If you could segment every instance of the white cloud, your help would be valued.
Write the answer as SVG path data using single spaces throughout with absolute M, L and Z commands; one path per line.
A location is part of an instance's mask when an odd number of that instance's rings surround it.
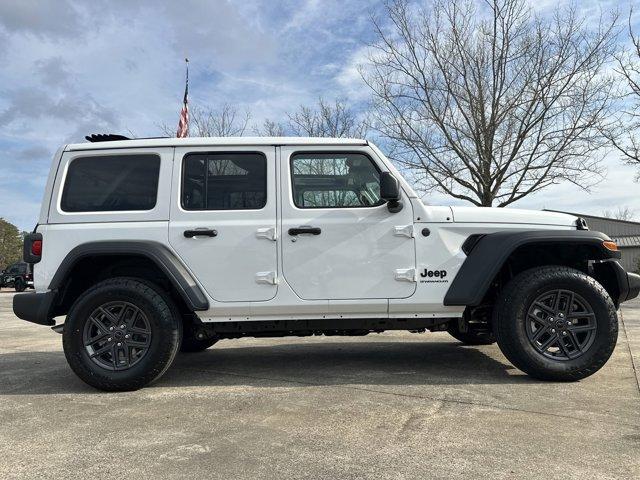
M 295 30 L 306 27 L 316 21 L 321 11 L 326 13 L 326 1 L 323 6 L 320 0 L 303 0 L 305 1 L 299 2 L 292 16 L 284 26 L 284 30 Z
M 367 101 L 370 97 L 370 93 L 367 86 L 364 83 L 359 69 L 367 62 L 370 48 L 366 46 L 362 46 L 353 51 L 349 56 L 347 60 L 341 67 L 336 76 L 337 82 L 346 93 L 348 97 L 351 101 Z
M 23 0 L 15 2 L 5 1 L 0 3 L 0 22 L 8 32 L 14 32 L 30 34 L 43 38 L 68 38 L 76 36 L 81 27 L 78 10 L 75 4 L 67 0 Z
M 618 207 L 628 206 L 640 216 L 640 184 L 635 181 L 636 174 L 640 171 L 640 166 L 636 167 L 623 164 L 616 155 L 611 154 L 604 161 L 607 173 L 600 183 L 591 188 L 589 193 L 576 186 L 568 183 L 558 184 L 526 197 L 508 208 L 539 209 L 553 209 L 586 214 L 601 215 L 604 210 L 614 210 Z M 470 205 L 435 192 L 427 195 L 423 198 L 427 203 L 435 205 Z
M 85 134 L 103 131 L 133 132 L 139 135 L 159 135 L 158 124 L 176 124 L 183 91 L 183 59 L 187 54 L 191 60 L 191 99 L 195 103 L 217 106 L 227 102 L 252 111 L 254 124 L 266 118 L 283 121 L 286 113 L 323 95 L 327 99 L 345 97 L 358 106 L 364 106 L 369 96 L 356 67 L 365 60 L 366 43 L 373 39 L 368 16 L 382 10 L 382 2 L 374 0 L 320 0 L 235 1 L 227 0 L 140 1 L 118 0 L 4 0 L 0 2 L 0 162 L 0 196 L 13 199 L 0 205 L 0 215 L 18 223 L 21 228 L 31 228 L 36 218 L 51 156 L 58 146 L 69 141 L 81 141 Z M 635 200 L 638 185 L 632 182 L 633 170 L 609 159 L 609 177 L 588 197 L 573 187 L 555 187 L 516 206 L 571 208 L 585 206 L 593 213 L 622 204 L 640 209 Z M 535 2 L 549 9 L 556 2 Z M 595 0 L 588 0 L 588 8 L 594 8 Z

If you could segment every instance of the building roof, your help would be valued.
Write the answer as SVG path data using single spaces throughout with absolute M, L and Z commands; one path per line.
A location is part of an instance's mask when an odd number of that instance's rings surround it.
M 327 138 L 305 137 L 190 137 L 186 138 L 153 138 L 86 143 L 70 144 L 65 147 L 67 151 L 134 148 L 151 147 L 172 147 L 223 146 L 269 146 L 292 145 L 296 146 L 307 145 L 332 145 L 355 146 L 363 146 L 368 144 L 366 140 L 349 138 Z
M 629 236 L 625 236 L 611 237 L 614 242 L 621 248 L 640 247 L 640 235 L 631 235 Z
M 636 246 L 638 243 L 637 239 L 640 238 L 640 222 L 636 222 L 586 214 L 582 214 L 574 213 L 573 215 L 579 216 L 585 219 L 588 225 L 591 230 L 603 232 L 613 239 L 621 239 L 619 244 L 624 247 Z M 555 212 L 555 210 L 549 210 Z
M 620 223 L 624 223 L 634 225 L 639 225 L 640 227 L 640 222 L 628 220 L 623 220 L 609 217 L 599 216 L 594 215 L 590 214 L 579 213 L 569 212 L 551 209 L 543 209 L 543 211 L 553 212 L 558 213 L 563 213 L 585 218 L 591 218 L 600 220 L 613 222 Z

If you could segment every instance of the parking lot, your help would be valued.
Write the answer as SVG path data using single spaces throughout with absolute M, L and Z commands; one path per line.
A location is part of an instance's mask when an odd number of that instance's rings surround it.
M 413 478 L 640 478 L 640 393 L 637 369 L 640 365 L 640 301 L 624 306 L 618 345 L 611 360 L 599 373 L 578 383 L 546 383 L 532 380 L 510 366 L 496 346 L 464 347 L 446 333 L 418 334 L 396 332 L 362 337 L 325 337 L 222 341 L 204 353 L 180 355 L 168 373 L 158 382 L 138 392 L 109 394 L 97 392 L 79 381 L 65 363 L 60 336 L 48 328 L 17 320 L 11 311 L 11 292 L 0 292 L 0 478 L 179 478 L 183 477 L 272 479 Z

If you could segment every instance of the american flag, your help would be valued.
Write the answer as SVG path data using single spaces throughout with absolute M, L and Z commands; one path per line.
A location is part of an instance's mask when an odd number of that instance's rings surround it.
M 187 65 L 185 90 L 183 102 L 183 106 L 181 110 L 180 115 L 177 132 L 177 138 L 184 138 L 189 136 L 189 118 L 188 95 L 188 59 L 184 59 Z

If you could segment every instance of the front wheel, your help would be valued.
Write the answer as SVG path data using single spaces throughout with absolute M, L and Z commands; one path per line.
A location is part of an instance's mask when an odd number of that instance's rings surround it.
M 136 390 L 157 379 L 167 370 L 173 361 L 180 345 L 182 333 L 182 323 L 175 307 L 168 296 L 158 288 L 133 278 L 120 277 L 107 280 L 92 287 L 80 296 L 72 306 L 67 316 L 63 333 L 63 346 L 66 358 L 73 371 L 86 383 L 101 390 L 114 391 Z
M 615 306 L 605 289 L 594 279 L 578 270 L 565 267 L 538 267 L 523 272 L 510 281 L 501 293 L 494 309 L 493 327 L 499 347 L 507 358 L 518 368 L 533 377 L 545 380 L 562 381 L 575 381 L 590 376 L 602 367 L 611 356 L 616 344 L 618 332 L 618 320 Z

